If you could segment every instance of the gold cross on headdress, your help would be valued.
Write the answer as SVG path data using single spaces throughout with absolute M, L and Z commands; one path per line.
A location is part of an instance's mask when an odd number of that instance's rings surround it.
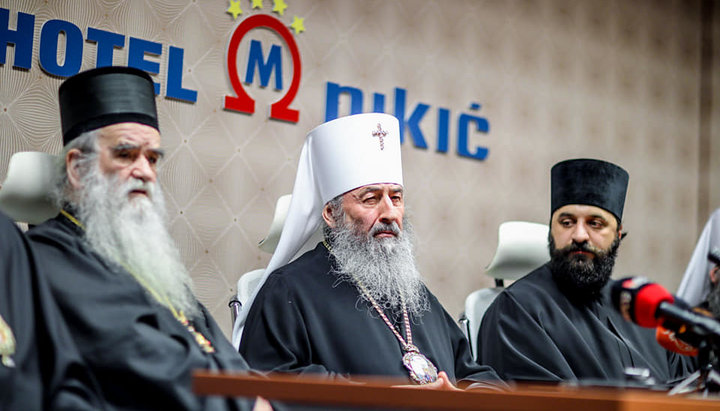
M 388 133 L 387 131 L 383 130 L 382 131 L 381 125 L 379 122 L 377 125 L 377 130 L 373 130 L 372 133 L 373 137 L 378 137 L 379 139 L 380 145 L 380 149 L 384 151 L 384 138 Z

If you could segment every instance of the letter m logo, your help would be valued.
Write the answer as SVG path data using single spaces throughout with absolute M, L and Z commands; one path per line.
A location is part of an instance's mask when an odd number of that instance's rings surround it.
M 253 84 L 256 68 L 259 73 L 261 86 L 266 88 L 274 71 L 275 83 L 275 90 L 282 90 L 282 58 L 280 45 L 272 45 L 266 61 L 263 58 L 262 44 L 256 40 L 251 40 L 245 79 L 245 84 Z

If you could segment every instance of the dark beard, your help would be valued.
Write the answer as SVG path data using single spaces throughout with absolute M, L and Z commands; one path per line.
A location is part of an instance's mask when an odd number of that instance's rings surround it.
M 601 295 L 601 291 L 610 279 L 620 243 L 620 239 L 616 237 L 608 250 L 599 250 L 586 243 L 581 244 L 574 242 L 565 248 L 556 249 L 553 236 L 549 234 L 549 248 L 551 257 L 550 268 L 554 279 L 560 288 L 569 298 L 581 301 L 590 301 L 598 299 Z M 592 253 L 596 256 L 591 259 L 584 255 L 570 255 L 575 251 L 587 251 Z

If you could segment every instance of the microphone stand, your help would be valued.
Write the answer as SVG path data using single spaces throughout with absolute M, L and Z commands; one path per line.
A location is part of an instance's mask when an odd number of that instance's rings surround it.
M 707 397 L 709 393 L 715 393 L 720 392 L 720 373 L 716 371 L 718 359 L 714 344 L 709 344 L 707 340 L 703 339 L 698 346 L 698 357 L 699 369 L 688 376 L 669 391 L 668 395 L 683 394 L 697 392 L 701 392 L 703 397 Z

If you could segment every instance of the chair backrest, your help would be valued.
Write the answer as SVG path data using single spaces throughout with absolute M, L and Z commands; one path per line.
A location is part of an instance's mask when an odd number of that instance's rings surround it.
M 292 198 L 292 194 L 287 194 L 278 198 L 276 202 L 273 218 L 266 237 L 259 242 L 258 247 L 263 251 L 272 254 L 277 246 L 281 235 L 285 220 L 290 204 Z
M 498 231 L 498 245 L 494 256 L 486 270 L 486 274 L 496 279 L 515 280 L 520 278 L 549 260 L 548 241 L 549 227 L 544 224 L 520 221 L 510 221 L 500 224 Z
M 237 283 L 238 287 L 238 291 L 237 296 L 239 301 L 241 305 L 244 305 L 249 298 L 252 293 L 259 282 L 265 270 L 264 268 L 254 270 L 250 271 L 240 276 Z
M 265 238 L 258 243 L 258 247 L 263 251 L 272 254 L 278 244 L 292 196 L 291 194 L 280 196 L 277 200 L 273 217 L 268 233 Z M 237 294 L 231 298 L 229 305 L 231 312 L 231 317 L 233 326 L 241 306 L 246 303 L 259 283 L 266 268 L 260 268 L 245 273 L 240 276 L 237 282 Z M 317 243 L 323 240 L 323 236 L 322 229 L 318 229 L 305 244 L 304 244 L 293 258 L 294 259 L 315 247 Z
M 291 193 L 282 196 L 277 200 L 273 217 L 267 236 L 259 242 L 258 247 L 263 251 L 273 254 L 281 236 L 285 220 L 290 204 L 292 197 Z M 323 240 L 323 236 L 322 229 L 318 229 L 304 245 L 300 249 L 293 258 L 293 260 L 308 251 L 314 248 L 317 243 Z
M 43 152 L 16 152 L 10 159 L 6 178 L 0 190 L 0 209 L 15 221 L 33 224 L 38 224 L 57 215 L 59 209 L 50 198 L 50 193 L 53 187 L 54 176 L 56 168 L 57 157 Z
M 476 340 L 481 320 L 484 313 L 497 295 L 505 288 L 503 287 L 495 287 L 493 288 L 485 288 L 476 290 L 469 294 L 465 300 L 464 317 L 461 322 L 463 325 L 463 330 L 470 344 L 472 354 L 474 359 L 477 359 L 476 344 L 472 343 Z
M 465 301 L 464 322 L 463 330 L 468 338 L 474 358 L 477 360 L 476 341 L 483 315 L 498 294 L 504 289 L 503 280 L 517 280 L 545 263 L 549 260 L 548 241 L 549 226 L 542 224 L 519 221 L 502 222 L 498 230 L 498 245 L 492 261 L 486 270 L 486 274 L 496 279 L 496 287 L 476 290 L 469 294 Z

